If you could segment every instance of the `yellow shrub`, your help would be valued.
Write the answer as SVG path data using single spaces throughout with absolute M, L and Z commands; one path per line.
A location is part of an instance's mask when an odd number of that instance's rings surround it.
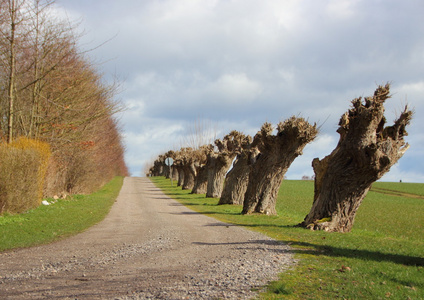
M 0 213 L 6 212 L 17 213 L 36 207 L 41 203 L 43 194 L 44 180 L 46 174 L 49 158 L 51 154 L 49 145 L 42 142 L 25 138 L 20 138 L 9 144 L 4 143 L 0 144 Z

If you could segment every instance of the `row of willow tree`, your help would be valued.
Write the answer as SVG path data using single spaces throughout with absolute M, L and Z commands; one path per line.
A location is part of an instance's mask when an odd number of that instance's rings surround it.
M 75 193 L 84 193 L 93 191 L 116 175 L 127 175 L 128 171 L 123 158 L 124 151 L 118 123 L 113 115 L 121 109 L 119 104 L 115 99 L 119 86 L 115 83 L 105 83 L 102 76 L 90 60 L 86 52 L 80 51 L 78 44 L 81 36 L 75 31 L 77 24 L 59 17 L 53 1 L 45 0 L 0 0 L 0 143 L 4 145 L 11 144 L 17 139 L 23 137 L 48 144 L 51 151 L 44 190 L 45 196 L 51 196 L 62 192 Z
M 208 197 L 219 198 L 219 204 L 243 204 L 242 214 L 256 213 L 272 215 L 276 214 L 276 200 L 284 176 L 294 159 L 301 154 L 304 147 L 316 137 L 319 131 L 316 124 L 312 125 L 302 118 L 294 116 L 278 124 L 276 134 L 272 125 L 266 122 L 253 138 L 233 130 L 222 139 L 217 139 L 214 144 L 193 148 L 183 148 L 178 151 L 169 151 L 156 159 L 149 172 L 148 176 L 165 176 L 174 178 L 183 189 L 191 189 L 193 193 L 204 194 Z M 390 84 L 377 88 L 372 97 L 352 99 L 352 107 L 341 117 L 337 131 L 340 136 L 338 144 L 331 154 L 322 159 L 315 158 L 312 163 L 314 174 L 315 188 L 312 208 L 300 226 L 316 230 L 347 232 L 351 230 L 356 212 L 372 184 L 386 173 L 403 155 L 409 146 L 403 139 L 407 134 L 405 129 L 412 117 L 412 111 L 406 107 L 392 126 L 385 126 L 384 103 L 389 97 Z M 171 169 L 167 166 L 165 161 L 169 156 L 174 162 Z

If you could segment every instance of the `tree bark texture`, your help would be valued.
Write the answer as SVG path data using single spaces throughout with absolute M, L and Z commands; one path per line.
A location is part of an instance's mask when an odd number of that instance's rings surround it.
M 208 175 L 208 171 L 206 165 L 202 165 L 200 166 L 196 166 L 196 175 L 195 182 L 194 186 L 192 190 L 192 194 L 205 194 L 207 190 Z
M 340 137 L 338 144 L 331 154 L 320 160 L 316 157 L 312 163 L 315 174 L 315 183 L 314 200 L 311 210 L 300 225 L 315 230 L 323 230 L 333 232 L 349 232 L 352 228 L 357 210 L 362 202 L 373 182 L 382 177 L 403 155 L 409 146 L 402 138 L 407 135 L 405 128 L 409 123 L 412 117 L 412 112 L 406 108 L 392 126 L 384 127 L 386 120 L 384 116 L 384 103 L 389 97 L 389 84 L 376 89 L 373 97 L 359 98 L 352 100 L 352 108 L 341 117 L 338 130 Z
M 208 170 L 207 165 L 206 167 L 208 154 L 213 150 L 214 146 L 210 144 L 201 146 L 193 152 L 192 159 L 194 165 L 196 177 L 195 178 L 194 186 L 192 190 L 192 194 L 205 194 L 207 190 Z
M 184 173 L 183 169 L 181 165 L 177 165 L 176 167 L 178 174 L 178 179 L 177 186 L 182 186 L 184 181 Z
M 302 118 L 298 118 L 293 116 L 287 120 L 278 124 L 276 136 L 272 134 L 273 129 L 271 124 L 265 123 L 255 137 L 252 146 L 258 147 L 260 153 L 252 166 L 249 176 L 249 183 L 245 194 L 242 214 L 258 213 L 270 215 L 274 215 L 277 213 L 275 207 L 279 188 L 286 172 L 296 157 L 302 154 L 303 148 L 316 137 L 318 131 L 316 125 L 310 125 L 307 121 Z
M 174 160 L 174 164 L 178 171 L 179 176 L 177 185 L 182 187 L 183 190 L 192 189 L 194 184 L 194 178 L 195 174 L 193 174 L 192 161 L 191 156 L 192 158 L 192 148 L 186 147 L 188 148 L 182 148 L 178 151 L 173 153 Z
M 172 180 L 177 181 L 179 180 L 179 174 L 176 167 L 173 165 L 172 164 L 171 171 L 171 176 Z
M 211 164 L 209 168 L 208 174 L 208 178 L 207 189 L 206 197 L 220 198 L 223 188 L 226 174 L 231 165 L 232 162 L 236 154 L 230 155 L 232 154 L 213 154 L 210 158 Z
M 182 188 L 184 190 L 189 190 L 193 189 L 194 185 L 195 176 L 194 167 L 190 164 L 184 164 L 183 167 L 184 178 Z
M 243 134 L 237 131 L 232 131 L 225 136 L 222 140 L 218 139 L 214 142 L 218 149 L 218 152 L 210 151 L 208 155 L 208 181 L 206 197 L 220 198 L 222 193 L 226 174 L 230 167 L 235 157 L 251 144 L 251 137 Z
M 249 179 L 250 167 L 250 158 L 252 151 L 247 150 L 242 153 L 238 155 L 235 161 L 232 169 L 228 172 L 226 176 L 224 188 L 220 199 L 218 204 L 228 204 L 239 205 L 243 204 L 244 196 L 247 189 Z M 258 154 L 257 152 L 255 156 Z

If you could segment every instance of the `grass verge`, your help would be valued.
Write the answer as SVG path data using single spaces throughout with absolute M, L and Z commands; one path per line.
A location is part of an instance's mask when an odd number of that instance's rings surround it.
M 11 249 L 28 247 L 52 242 L 75 234 L 81 232 L 104 219 L 111 207 L 117 197 L 123 183 L 123 177 L 116 177 L 98 191 L 89 195 L 74 195 L 69 199 L 63 200 L 59 200 L 55 203 L 47 206 L 42 205 L 37 208 L 18 215 L 8 215 L 0 216 L 0 252 Z M 46 199 L 51 202 L 53 199 Z
M 405 196 L 410 194 L 421 195 L 424 184 L 412 184 L 409 190 L 403 184 L 374 183 L 375 191 L 369 192 L 358 211 L 352 232 L 343 234 L 337 233 L 315 232 L 294 226 L 302 221 L 309 211 L 313 197 L 313 181 L 284 180 L 281 187 L 277 204 L 278 216 L 248 215 L 241 215 L 241 206 L 217 205 L 219 199 L 207 198 L 203 195 L 193 195 L 162 177 L 155 177 L 151 180 L 168 195 L 194 210 L 216 218 L 222 221 L 244 226 L 290 244 L 300 262 L 292 269 L 280 275 L 280 280 L 271 283 L 265 292 L 260 295 L 260 299 L 332 299 L 336 298 L 347 299 L 424 299 L 424 202 L 422 198 Z M 387 190 L 401 192 L 399 196 L 394 193 L 387 193 Z M 384 193 L 377 191 L 384 188 Z

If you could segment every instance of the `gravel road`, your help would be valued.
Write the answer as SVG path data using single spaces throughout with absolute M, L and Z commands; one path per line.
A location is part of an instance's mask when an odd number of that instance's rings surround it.
M 124 184 L 119 195 L 108 216 L 103 221 L 80 234 L 64 240 L 43 246 L 0 253 L 0 299 L 249 299 L 257 296 L 257 290 L 295 263 L 288 246 L 257 233 L 235 226 L 220 222 L 212 218 L 194 212 L 165 195 L 146 178 L 129 177 L 124 179 Z

